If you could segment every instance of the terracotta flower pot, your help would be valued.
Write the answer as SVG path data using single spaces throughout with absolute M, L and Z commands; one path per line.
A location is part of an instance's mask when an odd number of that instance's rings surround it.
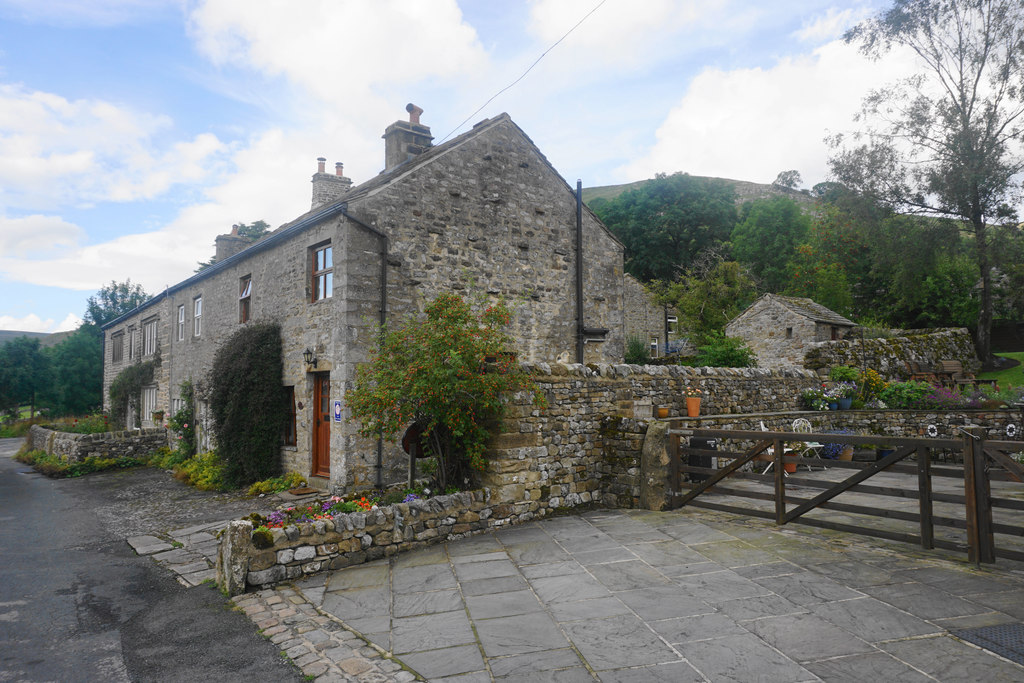
M 854 448 L 852 444 L 847 446 L 838 454 L 838 460 L 845 461 L 852 461 L 854 452 Z
M 667 418 L 669 415 L 669 408 L 666 406 L 662 406 L 657 408 L 657 417 L 661 419 Z
M 687 416 L 691 417 L 695 417 L 699 416 L 700 412 L 701 397 L 686 397 Z

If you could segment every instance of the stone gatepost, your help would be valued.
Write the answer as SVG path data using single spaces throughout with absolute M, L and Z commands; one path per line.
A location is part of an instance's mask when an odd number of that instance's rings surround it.
M 670 423 L 662 421 L 653 421 L 649 424 L 643 443 L 641 459 L 639 507 L 643 509 L 656 510 L 665 510 L 668 506 L 668 496 L 670 465 L 668 432 Z

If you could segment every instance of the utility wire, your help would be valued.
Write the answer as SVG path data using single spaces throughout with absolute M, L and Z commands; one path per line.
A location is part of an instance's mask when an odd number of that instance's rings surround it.
M 489 104 L 500 95 L 514 86 L 524 78 L 542 59 L 603 5 L 608 0 L 601 0 L 598 4 L 537 58 L 517 79 L 497 92 L 482 105 L 440 140 L 438 144 L 441 144 L 474 117 Z

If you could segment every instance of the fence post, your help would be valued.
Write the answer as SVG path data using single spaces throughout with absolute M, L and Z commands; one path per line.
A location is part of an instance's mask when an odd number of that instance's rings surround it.
M 964 428 L 963 444 L 966 517 L 969 561 L 979 564 L 983 562 L 990 563 L 995 562 L 990 489 L 984 451 L 984 429 L 977 427 Z
M 775 501 L 776 515 L 776 525 L 783 525 L 785 522 L 785 486 L 784 482 L 785 474 L 784 465 L 782 461 L 784 442 L 776 438 L 773 442 L 774 470 Z
M 919 483 L 919 501 L 921 544 L 923 549 L 934 549 L 932 486 L 930 471 L 930 449 L 920 445 L 916 452 Z

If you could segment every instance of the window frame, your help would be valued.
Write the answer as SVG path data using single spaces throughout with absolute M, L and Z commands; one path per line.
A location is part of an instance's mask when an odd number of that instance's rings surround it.
M 177 341 L 184 341 L 185 335 L 184 328 L 185 330 L 185 305 L 181 303 L 178 307 L 177 326 Z
M 333 245 L 329 242 L 313 246 L 311 250 L 311 288 L 312 302 L 322 301 L 333 297 Z M 324 255 L 321 262 L 318 257 L 322 254 Z M 318 269 L 320 263 L 324 264 Z
M 282 436 L 282 445 L 288 447 L 293 447 L 297 446 L 296 416 L 295 391 L 295 386 L 285 386 L 286 398 L 288 414 L 285 426 L 285 430 Z
M 142 323 L 142 331 L 143 343 L 142 356 L 147 356 L 154 355 L 157 351 L 159 346 L 158 341 L 158 318 L 153 318 Z
M 247 275 L 240 278 L 239 293 L 239 323 L 243 324 L 251 320 L 251 315 L 252 281 L 251 275 Z
M 155 384 L 146 386 L 142 389 L 140 422 L 144 420 L 152 420 L 152 413 L 157 411 L 158 401 L 158 386 Z
M 124 358 L 124 341 L 125 335 L 123 330 L 111 334 L 111 362 L 114 363 L 123 362 Z
M 193 337 L 200 337 L 202 332 L 203 300 L 202 294 L 193 298 Z

